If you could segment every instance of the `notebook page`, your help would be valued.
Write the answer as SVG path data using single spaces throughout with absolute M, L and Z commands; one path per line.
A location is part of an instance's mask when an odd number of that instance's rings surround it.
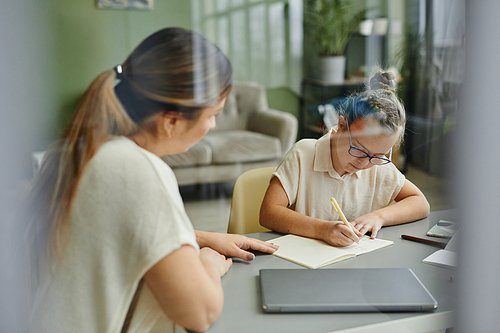
M 270 242 L 280 247 L 279 249 L 272 254 L 309 268 L 316 268 L 347 255 L 347 257 L 354 256 L 354 254 L 350 254 L 346 251 L 329 245 L 322 241 L 314 239 L 302 237 L 290 234 L 270 240 Z
M 393 244 L 395 243 L 392 241 L 375 238 L 376 239 L 371 239 L 367 236 L 365 236 L 360 239 L 359 245 L 355 243 L 345 247 L 339 248 L 347 251 L 356 255 L 367 253 Z
M 377 249 L 393 244 L 395 242 L 379 239 L 370 239 L 366 236 L 361 239 L 359 244 L 354 244 L 344 247 L 334 247 L 322 241 L 314 239 L 293 235 L 287 235 L 280 237 L 268 241 L 279 246 L 279 249 L 273 254 L 279 257 L 291 261 L 309 268 L 317 268 L 331 263 L 336 262 L 364 253 L 370 252 Z

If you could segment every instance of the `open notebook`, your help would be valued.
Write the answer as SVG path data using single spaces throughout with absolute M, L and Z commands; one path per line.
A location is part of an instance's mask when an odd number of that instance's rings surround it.
M 367 235 L 361 238 L 359 244 L 354 244 L 344 247 L 334 247 L 328 244 L 323 241 L 290 234 L 267 241 L 279 246 L 279 249 L 272 254 L 306 267 L 314 269 L 366 253 L 394 244 L 393 241 L 378 239 L 370 239 Z
M 445 249 L 439 250 L 433 253 L 427 257 L 422 260 L 422 262 L 429 264 L 451 269 L 456 269 L 458 262 L 458 253 L 457 255 L 458 247 L 458 238 L 459 232 L 457 231 L 450 240 L 446 246 Z

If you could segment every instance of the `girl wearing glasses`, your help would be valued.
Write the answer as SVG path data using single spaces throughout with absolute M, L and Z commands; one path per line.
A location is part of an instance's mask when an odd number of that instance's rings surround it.
M 358 241 L 366 232 L 371 232 L 371 238 L 375 238 L 382 226 L 404 223 L 423 218 L 429 214 L 430 206 L 422 192 L 403 175 L 391 162 L 392 148 L 400 143 L 403 137 L 405 125 L 405 111 L 395 92 L 396 81 L 394 75 L 388 72 L 378 72 L 370 81 L 367 91 L 349 97 L 339 110 L 338 129 L 332 129 L 320 139 L 304 139 L 296 143 L 287 154 L 272 178 L 261 207 L 260 222 L 264 227 L 283 233 L 290 233 L 323 240 L 334 246 L 346 246 Z M 335 198 L 352 226 L 354 231 L 344 225 L 330 203 L 331 196 Z

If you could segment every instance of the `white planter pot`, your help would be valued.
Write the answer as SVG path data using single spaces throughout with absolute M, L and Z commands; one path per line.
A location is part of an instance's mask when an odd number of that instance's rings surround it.
M 373 20 L 369 19 L 367 20 L 365 20 L 360 23 L 359 30 L 360 34 L 364 35 L 365 36 L 370 36 L 372 33 L 374 22 Z
M 319 57 L 320 80 L 332 84 L 340 84 L 344 82 L 345 74 L 345 70 L 346 60 L 344 56 L 325 56 L 325 57 Z

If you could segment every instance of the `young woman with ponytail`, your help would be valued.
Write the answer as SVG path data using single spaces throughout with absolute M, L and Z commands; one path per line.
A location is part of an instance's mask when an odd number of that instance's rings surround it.
M 405 125 L 405 111 L 395 92 L 396 84 L 394 75 L 388 72 L 379 72 L 371 78 L 367 91 L 349 97 L 343 105 L 337 110 L 338 126 L 318 140 L 306 139 L 299 141 L 289 151 L 275 173 L 267 190 L 260 212 L 260 223 L 267 228 L 284 233 L 291 233 L 323 240 L 334 246 L 346 246 L 358 241 L 368 231 L 374 239 L 380 227 L 413 221 L 423 218 L 429 214 L 430 207 L 423 193 L 402 174 L 391 162 L 392 148 L 400 143 L 403 137 Z M 345 226 L 329 202 L 334 197 L 353 228 Z
M 219 49 L 199 34 L 179 28 L 169 28 L 158 31 L 144 40 L 122 64 L 99 75 L 87 89 L 61 139 L 49 149 L 29 198 L 30 240 L 36 290 L 31 321 L 32 330 L 38 332 L 172 332 L 180 327 L 195 331 L 204 331 L 217 318 L 222 309 L 223 293 L 220 280 L 232 264 L 231 256 L 251 261 L 255 256 L 244 249 L 251 249 L 272 253 L 277 248 L 270 244 L 241 236 L 194 231 L 184 208 L 173 171 L 159 158 L 164 155 L 181 153 L 189 149 L 215 125 L 215 117 L 222 108 L 232 83 L 232 69 L 228 60 Z

